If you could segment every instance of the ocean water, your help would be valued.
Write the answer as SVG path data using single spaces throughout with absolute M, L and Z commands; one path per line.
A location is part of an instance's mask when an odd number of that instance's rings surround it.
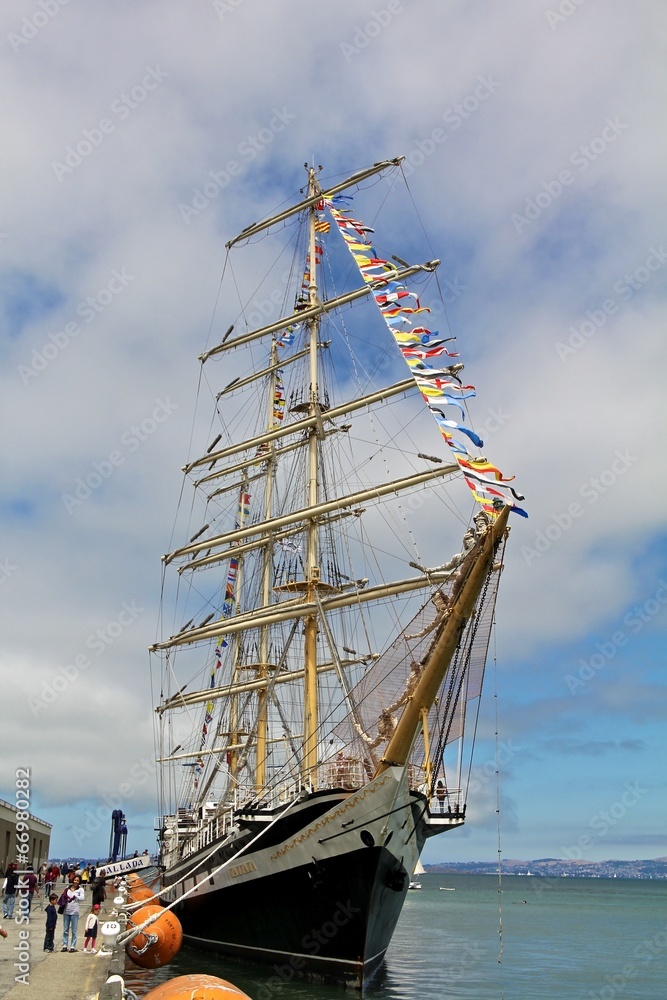
M 409 893 L 381 974 L 364 995 L 372 1000 L 428 1000 L 448 997 L 475 1000 L 652 1000 L 667 998 L 667 881 L 608 879 L 581 879 L 508 876 L 502 878 L 502 894 L 498 892 L 498 877 L 428 874 L 419 877 L 423 888 Z M 174 977 L 197 971 L 228 979 L 255 1000 L 339 1000 L 357 995 L 340 987 L 299 980 L 283 983 L 270 969 L 227 961 L 184 948 L 168 967 L 148 973 L 128 969 L 126 984 L 140 997 L 152 986 Z

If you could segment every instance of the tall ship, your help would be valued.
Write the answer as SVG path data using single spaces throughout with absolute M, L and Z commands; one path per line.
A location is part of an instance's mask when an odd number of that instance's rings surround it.
M 520 495 L 485 455 L 468 408 L 476 390 L 467 380 L 439 299 L 438 259 L 412 263 L 384 248 L 375 217 L 362 216 L 366 197 L 392 215 L 392 194 L 404 179 L 398 157 L 327 185 L 318 167 L 306 165 L 305 185 L 294 202 L 229 241 L 211 344 L 200 357 L 206 435 L 185 466 L 179 544 L 163 558 L 163 628 L 153 652 L 160 795 L 158 829 L 163 901 L 174 904 L 189 945 L 271 965 L 283 981 L 298 975 L 322 976 L 360 988 L 380 969 L 426 839 L 458 829 L 466 819 L 466 790 L 472 757 L 467 731 L 475 727 L 511 511 L 523 514 Z

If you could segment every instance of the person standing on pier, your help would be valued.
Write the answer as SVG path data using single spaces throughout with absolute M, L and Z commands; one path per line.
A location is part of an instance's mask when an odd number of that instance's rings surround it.
M 23 878 L 19 882 L 18 888 L 22 891 L 23 898 L 27 899 L 27 914 L 29 915 L 34 895 L 36 895 L 38 899 L 40 895 L 38 882 L 38 878 L 35 874 L 31 865 L 27 865 Z
M 85 927 L 85 936 L 83 951 L 94 954 L 96 953 L 96 940 L 98 932 L 98 924 L 99 904 L 94 904 L 86 920 Z M 88 943 L 92 946 L 88 949 Z
M 105 881 L 105 869 L 101 868 L 92 884 L 92 901 L 93 907 L 96 903 L 101 907 L 106 898 Z
M 57 923 L 57 913 L 56 904 L 58 897 L 56 893 L 51 893 L 49 897 L 49 904 L 46 908 L 46 930 L 44 942 L 44 951 L 54 953 L 54 936 Z
M 10 920 L 14 918 L 14 911 L 16 892 L 19 877 L 16 870 L 16 864 L 10 863 L 7 867 L 5 880 L 3 886 L 3 909 L 4 917 Z
M 76 952 L 77 936 L 77 929 L 80 911 L 80 905 L 84 898 L 84 892 L 80 885 L 80 881 L 77 875 L 69 887 L 65 891 L 65 910 L 63 916 L 63 946 L 61 950 L 64 952 Z M 71 941 L 68 948 L 68 939 L 71 928 Z

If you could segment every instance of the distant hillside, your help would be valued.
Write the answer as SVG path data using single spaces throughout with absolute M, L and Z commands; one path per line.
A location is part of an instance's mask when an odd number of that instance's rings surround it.
M 587 877 L 649 879 L 667 879 L 667 858 L 629 861 L 613 860 L 594 862 L 582 860 L 577 861 L 549 858 L 528 861 L 511 859 L 505 860 L 501 863 L 501 873 L 506 874 L 542 877 Z M 450 862 L 424 866 L 427 872 L 437 872 L 467 874 L 495 874 L 498 870 L 497 863 L 477 862 Z

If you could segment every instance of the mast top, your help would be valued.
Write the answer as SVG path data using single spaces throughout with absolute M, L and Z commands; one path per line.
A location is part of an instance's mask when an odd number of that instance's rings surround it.
M 391 167 L 398 167 L 404 159 L 403 155 L 392 159 L 378 162 L 371 167 L 352 175 L 344 181 L 326 190 L 319 188 L 317 192 L 297 204 L 262 222 L 252 224 L 245 229 L 236 237 L 225 244 L 228 250 L 238 242 L 248 239 L 254 235 L 304 210 L 323 198 L 329 198 L 342 191 L 359 183 L 369 177 Z M 304 164 L 309 171 L 314 171 L 314 167 L 310 168 Z

